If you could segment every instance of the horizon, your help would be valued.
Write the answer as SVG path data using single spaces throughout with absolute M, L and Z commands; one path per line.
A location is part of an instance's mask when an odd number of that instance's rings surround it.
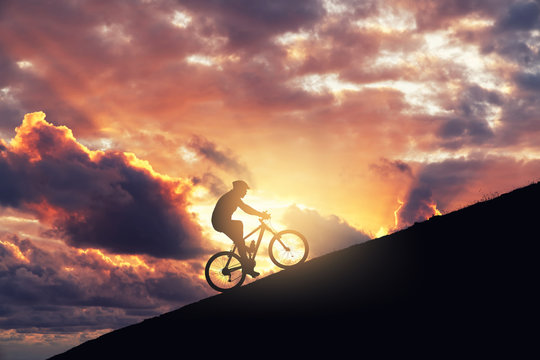
M 232 248 L 232 241 L 212 228 L 210 217 L 217 198 L 232 188 L 232 181 L 243 178 L 251 187 L 243 201 L 260 211 L 270 211 L 275 229 L 296 229 L 308 237 L 312 258 L 400 230 L 434 215 L 444 214 L 540 180 L 540 101 L 540 4 L 536 1 L 494 1 L 475 3 L 457 0 L 385 1 L 314 0 L 298 2 L 161 0 L 53 2 L 6 0 L 0 6 L 0 355 L 10 359 L 40 359 L 60 352 L 99 335 L 216 294 L 204 280 L 204 266 L 211 253 Z M 243 221 L 245 234 L 257 225 L 257 219 L 238 210 L 234 217 Z M 263 277 L 279 270 L 264 256 L 256 266 Z

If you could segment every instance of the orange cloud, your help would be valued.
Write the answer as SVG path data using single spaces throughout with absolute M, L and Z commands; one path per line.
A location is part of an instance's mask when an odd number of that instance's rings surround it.
M 26 115 L 22 125 L 17 128 L 15 137 L 5 146 L 0 159 L 0 172 L 6 189 L 0 198 L 0 204 L 32 213 L 53 227 L 55 232 L 73 246 L 82 247 L 96 247 L 119 253 L 144 254 L 167 258 L 189 258 L 201 253 L 204 248 L 196 218 L 187 210 L 191 181 L 162 175 L 153 170 L 149 163 L 139 159 L 134 154 L 111 151 L 92 151 L 77 142 L 70 129 L 64 126 L 55 126 L 45 121 L 45 113 L 39 112 Z

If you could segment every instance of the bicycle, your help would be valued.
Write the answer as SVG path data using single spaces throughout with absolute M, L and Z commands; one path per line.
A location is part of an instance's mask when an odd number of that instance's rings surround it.
M 257 242 L 252 240 L 250 247 L 246 246 L 246 254 L 250 261 L 255 262 L 255 258 L 265 232 L 266 231 L 272 232 L 273 236 L 269 243 L 268 247 L 269 257 L 274 264 L 281 268 L 286 269 L 304 262 L 307 258 L 309 250 L 309 246 L 307 240 L 300 232 L 293 230 L 285 230 L 277 232 L 261 218 L 259 218 L 260 225 L 243 238 L 244 241 L 260 230 Z M 241 286 L 246 278 L 245 268 L 241 261 L 240 255 L 236 253 L 237 246 L 235 244 L 231 250 L 219 252 L 211 256 L 206 265 L 205 270 L 205 276 L 208 283 L 213 289 L 220 292 L 224 292 Z

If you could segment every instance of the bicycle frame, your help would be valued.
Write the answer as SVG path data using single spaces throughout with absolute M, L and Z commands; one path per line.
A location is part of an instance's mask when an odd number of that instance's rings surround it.
M 212 288 L 221 292 L 240 286 L 244 282 L 246 275 L 250 275 L 249 270 L 255 263 L 255 259 L 266 231 L 269 231 L 272 235 L 268 245 L 268 251 L 269 259 L 277 266 L 285 269 L 305 261 L 309 250 L 308 244 L 304 236 L 297 231 L 293 230 L 275 231 L 272 226 L 266 223 L 265 219 L 259 218 L 260 225 L 254 229 L 241 239 L 244 243 L 248 240 L 256 235 L 258 240 L 250 241 L 253 246 L 246 246 L 246 258 L 242 259 L 238 252 L 238 242 L 235 242 L 229 251 L 221 251 L 211 256 L 206 265 L 205 270 L 205 276 L 207 281 Z
M 260 231 L 259 234 L 254 251 L 250 253 L 248 245 L 246 248 L 246 255 L 250 260 L 254 260 L 257 253 L 263 237 L 266 230 L 272 233 L 275 238 L 278 234 L 278 232 L 274 231 L 270 226 L 265 223 L 263 219 L 259 218 L 260 225 L 243 238 L 244 242 L 254 234 L 258 231 Z M 224 275 L 230 275 L 232 272 L 240 269 L 240 267 L 229 268 L 230 262 L 233 256 L 230 256 L 225 266 L 224 271 Z M 290 249 L 281 241 L 280 237 L 277 237 L 277 241 L 286 249 Z M 236 244 L 232 247 L 231 253 L 235 252 L 237 248 Z
M 253 260 L 257 253 L 263 237 L 265 231 L 270 231 L 275 237 L 278 232 L 274 231 L 271 227 L 266 224 L 263 219 L 259 219 L 260 225 L 243 238 L 244 242 L 254 234 L 258 231 L 260 231 L 256 245 L 254 251 L 250 252 L 249 246 L 246 246 L 246 254 L 249 259 Z M 238 246 L 235 244 L 230 252 L 235 252 Z M 284 246 L 280 239 L 278 237 L 278 241 Z M 228 262 L 227 265 L 228 267 Z

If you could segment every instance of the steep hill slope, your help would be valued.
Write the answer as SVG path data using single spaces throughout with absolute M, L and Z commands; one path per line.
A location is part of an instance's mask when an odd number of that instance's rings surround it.
M 512 338 L 518 338 L 523 346 L 532 338 L 526 326 L 537 324 L 534 316 L 538 303 L 539 245 L 540 237 L 536 232 L 539 219 L 540 184 L 533 184 L 491 200 L 477 204 L 443 216 L 437 216 L 399 232 L 314 259 L 293 269 L 278 273 L 231 292 L 215 296 L 152 319 L 115 331 L 56 356 L 52 359 L 157 358 L 179 358 L 191 353 L 232 355 L 237 352 L 254 356 L 288 357 L 293 354 L 318 354 L 330 349 L 335 355 L 353 349 L 364 354 L 368 349 L 380 353 L 401 352 L 411 348 L 435 354 L 497 351 Z M 521 347 L 513 347 L 514 355 Z

